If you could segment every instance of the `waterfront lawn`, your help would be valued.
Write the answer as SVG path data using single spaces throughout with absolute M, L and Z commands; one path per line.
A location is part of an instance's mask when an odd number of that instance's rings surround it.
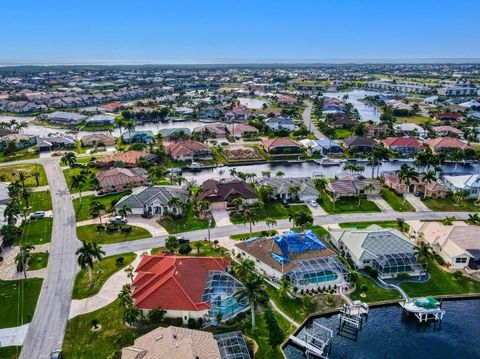
M 30 278 L 32 279 L 13 281 L 0 281 L 0 316 L 2 320 L 0 320 L 0 328 L 16 327 L 22 323 L 28 323 L 33 316 L 43 280 L 38 278 Z M 23 299 L 23 310 L 20 315 L 24 316 L 20 318 L 16 317 L 18 312 L 17 307 L 19 299 L 19 294 Z
M 90 203 L 96 200 L 105 205 L 108 209 L 112 207 L 115 203 L 125 195 L 124 193 L 117 193 L 113 194 L 101 196 L 97 196 L 93 195 L 82 197 L 82 202 L 78 197 L 72 201 L 73 203 L 77 221 L 82 221 L 87 220 L 91 218 L 90 213 Z
M 385 289 L 376 284 L 372 279 L 361 274 L 358 274 L 358 278 L 355 284 L 356 287 L 355 291 L 350 294 L 350 298 L 353 300 L 358 300 L 369 303 L 376 302 L 394 300 L 402 299 L 398 291 L 389 289 Z M 360 288 L 363 285 L 367 285 L 368 289 L 365 297 L 362 298 Z
M 428 117 L 420 116 L 395 116 L 396 121 L 400 123 L 413 123 L 419 125 L 428 124 L 432 124 L 436 122 L 432 119 Z
M 43 252 L 39 252 L 35 253 L 32 253 L 31 256 L 28 261 L 28 270 L 38 270 L 47 267 L 49 255 L 49 253 Z
M 287 314 L 292 319 L 299 323 L 303 322 L 303 320 L 309 315 L 302 309 L 304 309 L 301 298 L 293 297 L 295 298 L 283 298 L 279 295 L 278 290 L 267 283 L 266 290 L 271 300 L 278 306 L 280 310 Z
M 358 198 L 353 198 L 347 197 L 338 199 L 334 204 L 328 195 L 323 191 L 321 191 L 320 196 L 320 204 L 325 211 L 330 214 L 346 213 L 367 212 L 382 212 L 375 203 L 366 199 L 362 199 L 359 206 Z
M 348 222 L 340 223 L 339 226 L 341 228 L 350 228 L 363 229 L 367 228 L 372 225 L 378 225 L 379 227 L 386 228 L 394 228 L 398 229 L 402 231 L 407 231 L 411 228 L 410 227 L 407 223 L 404 223 L 404 227 L 403 229 L 399 228 L 397 221 L 369 221 L 365 222 Z
M 172 234 L 192 231 L 204 229 L 208 229 L 208 219 L 198 219 L 195 215 L 193 209 L 189 208 L 187 212 L 181 217 L 177 219 L 173 219 L 167 218 L 161 219 L 157 222 L 169 233 Z M 215 222 L 212 218 L 210 227 L 213 228 L 215 227 Z
M 389 189 L 385 188 L 381 188 L 381 196 L 390 206 L 393 210 L 400 212 L 414 212 L 415 208 L 407 201 L 406 200 L 404 204 L 404 200 L 403 196 L 397 194 L 393 191 Z
M 335 129 L 334 134 L 334 138 L 339 140 L 348 138 L 352 135 L 352 131 L 348 129 Z
M 430 279 L 425 283 L 406 282 L 399 285 L 405 290 L 407 294 L 413 297 L 436 295 L 446 295 L 450 294 L 454 295 L 472 293 L 476 293 L 480 294 L 480 282 L 464 277 L 458 280 L 453 279 L 453 274 L 444 270 L 434 261 L 430 259 L 427 269 L 430 275 Z
M 121 242 L 130 241 L 140 239 L 150 238 L 152 237 L 151 233 L 147 230 L 143 228 L 136 226 L 128 225 L 133 229 L 128 233 L 124 233 L 119 229 L 113 233 L 109 233 L 105 230 L 97 231 L 97 224 L 90 224 L 88 225 L 84 225 L 77 227 L 77 236 L 79 240 L 88 242 L 89 243 L 107 244 Z
M 18 172 L 24 172 L 28 175 L 30 175 L 25 181 L 25 185 L 29 187 L 35 187 L 37 186 L 35 177 L 31 175 L 34 171 L 35 169 L 40 173 L 38 178 L 39 182 L 39 186 L 43 186 L 48 184 L 46 177 L 45 171 L 42 165 L 38 165 L 26 164 L 27 165 L 4 166 L 0 167 L 0 176 L 4 182 L 15 182 L 18 178 Z
M 29 222 L 21 225 L 23 231 L 21 236 L 17 239 L 16 244 L 23 244 L 28 243 L 34 245 L 38 245 L 48 243 L 51 241 L 52 229 L 53 221 L 51 217 L 44 217 L 46 218 L 29 220 Z
M 5 359 L 15 359 L 19 358 L 21 349 L 23 347 L 19 346 L 11 346 L 7 347 L 1 347 L 0 350 L 0 358 Z
M 245 233 L 233 235 L 230 236 L 230 239 L 238 241 L 242 241 L 251 238 L 266 236 L 273 236 L 279 233 L 275 230 L 269 230 L 271 231 L 252 232 L 251 236 L 250 233 Z
M 452 195 L 450 194 L 444 199 L 438 199 L 430 198 L 422 199 L 423 203 L 430 209 L 433 211 L 457 211 L 480 212 L 480 206 L 477 206 L 473 203 L 476 201 L 472 199 L 468 199 L 460 201 L 459 206 L 455 205 L 455 201 Z
M 93 276 L 94 280 L 94 285 L 90 287 L 89 282 L 88 270 L 86 268 L 81 270 L 76 276 L 73 289 L 72 298 L 75 299 L 83 299 L 97 294 L 106 281 L 115 273 L 126 267 L 133 262 L 136 256 L 135 253 L 127 253 L 119 255 L 113 256 L 103 258 L 101 262 L 94 262 L 94 272 Z M 117 262 L 117 258 L 123 258 L 123 262 Z
M 82 192 L 94 190 L 97 188 L 97 182 L 95 174 L 98 172 L 98 168 L 93 168 L 87 167 L 89 168 L 74 168 L 70 169 L 70 168 L 63 170 L 63 173 L 70 193 L 79 193 L 78 188 L 72 188 L 71 185 L 72 177 L 78 175 L 83 171 L 87 170 L 88 172 L 85 177 L 86 181 L 82 185 L 82 189 L 81 187 Z
M 262 208 L 257 211 L 258 215 L 258 221 L 265 221 L 268 217 L 274 220 L 287 219 L 289 218 L 290 214 L 298 211 L 305 210 L 309 213 L 311 213 L 311 211 L 307 205 L 303 204 L 295 205 L 291 205 L 287 208 L 283 206 L 282 202 L 274 202 L 270 203 L 266 203 Z M 242 214 L 240 213 L 234 213 L 232 212 L 230 216 L 231 222 L 235 224 L 239 224 L 243 223 Z
M 51 196 L 49 191 L 38 191 L 36 192 L 32 192 L 29 200 L 29 204 L 32 212 L 39 211 L 47 211 L 52 210 L 52 203 Z M 21 208 L 25 208 L 25 202 L 22 198 L 21 203 Z

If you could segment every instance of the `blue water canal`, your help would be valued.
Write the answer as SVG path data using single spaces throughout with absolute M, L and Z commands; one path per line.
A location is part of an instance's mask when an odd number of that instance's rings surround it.
M 336 315 L 314 319 L 319 323 L 333 330 L 334 334 L 333 343 L 330 358 L 335 359 L 408 359 L 413 358 L 417 359 L 480 358 L 480 299 L 444 302 L 442 307 L 447 311 L 440 329 L 433 329 L 433 323 L 420 325 L 415 318 L 402 319 L 402 309 L 398 306 L 392 306 L 377 308 L 371 308 L 368 319 L 358 337 L 357 342 L 336 335 L 336 327 L 338 323 L 338 319 Z M 284 349 L 287 359 L 300 359 L 305 357 L 301 350 L 289 345 Z

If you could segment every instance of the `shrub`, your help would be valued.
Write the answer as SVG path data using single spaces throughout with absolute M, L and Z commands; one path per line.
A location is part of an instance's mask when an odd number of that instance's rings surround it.
M 456 280 L 460 280 L 463 276 L 463 273 L 460 271 L 455 271 L 453 274 L 453 278 Z
M 98 224 L 96 227 L 97 232 L 100 231 L 101 231 L 105 230 L 105 226 L 103 225 Z
M 118 226 L 112 223 L 112 224 L 107 225 L 106 229 L 107 233 L 111 234 L 117 231 L 118 231 Z
M 435 255 L 434 258 L 436 262 L 440 265 L 444 265 L 445 263 L 445 262 L 441 256 L 437 255 Z
M 410 275 L 407 273 L 401 273 L 397 275 L 397 277 L 398 279 L 404 281 L 402 280 L 406 280 L 410 278 Z
M 191 246 L 187 243 L 185 243 L 181 245 L 178 250 L 179 253 L 184 255 L 189 254 L 192 250 Z
M 189 318 L 188 321 L 188 325 L 187 325 L 189 329 L 196 329 L 197 327 L 197 323 L 195 319 L 191 318 Z
M 121 228 L 121 232 L 125 234 L 129 234 L 132 230 L 132 227 L 130 226 L 122 226 Z
M 360 291 L 363 293 L 367 293 L 368 291 L 368 286 L 365 284 L 364 284 L 360 286 Z
M 160 324 L 163 322 L 165 313 L 167 313 L 165 311 L 157 307 L 157 308 L 152 309 L 147 315 L 147 321 L 152 324 Z
M 118 265 L 122 265 L 124 262 L 124 257 L 118 257 L 116 260 L 116 264 Z

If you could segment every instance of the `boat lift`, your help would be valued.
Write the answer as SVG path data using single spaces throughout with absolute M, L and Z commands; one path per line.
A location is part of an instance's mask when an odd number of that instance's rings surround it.
M 328 359 L 331 351 L 331 346 L 333 335 L 333 331 L 330 329 L 319 324 L 314 322 L 310 328 L 306 328 L 303 332 L 303 339 L 297 336 L 291 335 L 289 338 L 292 342 L 305 349 L 305 353 L 308 359 L 309 357 L 316 358 Z

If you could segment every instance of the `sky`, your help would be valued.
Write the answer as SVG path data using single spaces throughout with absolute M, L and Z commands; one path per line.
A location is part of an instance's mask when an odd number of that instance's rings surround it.
M 125 64 L 285 62 L 321 62 L 325 60 L 360 60 L 480 58 L 480 0 L 216 0 L 10 0 L 0 0 L 0 64 L 100 63 Z

